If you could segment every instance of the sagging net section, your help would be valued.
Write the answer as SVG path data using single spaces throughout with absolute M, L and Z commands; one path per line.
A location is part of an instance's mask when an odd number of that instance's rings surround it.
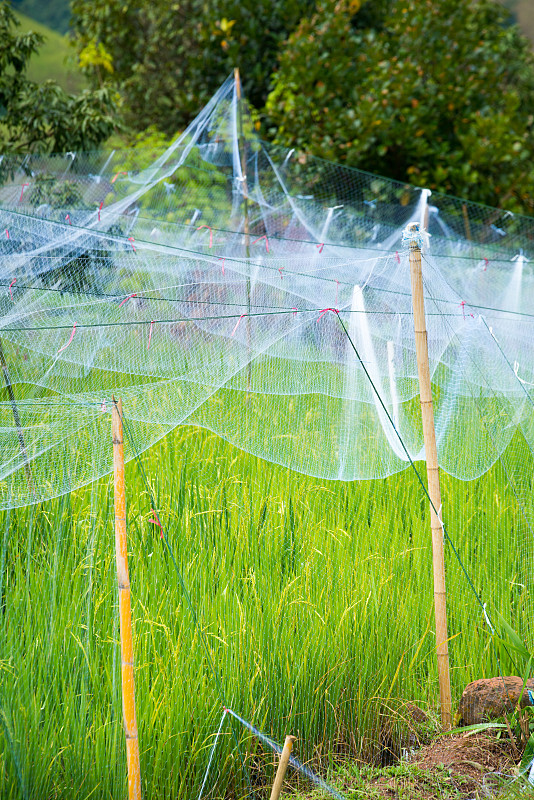
M 343 480 L 385 477 L 424 457 L 419 410 L 408 257 L 400 244 L 403 225 L 416 219 L 430 232 L 424 254 L 426 307 L 440 464 L 446 472 L 465 480 L 482 475 L 500 457 L 518 430 L 532 447 L 531 283 L 528 264 L 529 230 L 526 220 L 504 215 L 516 226 L 503 236 L 482 222 L 475 242 L 473 213 L 466 227 L 465 203 L 453 215 L 452 201 L 404 186 L 395 206 L 399 185 L 266 146 L 258 140 L 233 80 L 228 80 L 188 129 L 168 149 L 137 170 L 127 165 L 133 154 L 32 156 L 20 165 L 5 159 L 1 217 L 0 296 L 2 386 L 0 475 L 3 507 L 22 505 L 58 495 L 110 471 L 108 431 L 112 395 L 120 395 L 133 426 L 138 453 L 182 423 L 201 425 L 255 455 L 313 476 Z M 504 249 L 504 241 L 524 245 L 519 252 Z
M 128 460 L 153 446 L 150 480 L 163 489 L 153 503 L 138 475 L 128 499 L 136 580 L 140 715 L 161 744 L 165 778 L 184 798 L 202 784 L 207 753 L 190 745 L 189 699 L 196 696 L 200 742 L 208 742 L 218 724 L 220 698 L 209 680 L 195 627 L 183 608 L 183 587 L 170 574 L 153 511 L 156 504 L 208 639 L 211 657 L 235 706 L 248 719 L 282 737 L 280 707 L 301 730 L 310 758 L 326 737 L 380 760 L 384 745 L 378 706 L 386 713 L 397 697 L 432 703 L 435 678 L 427 498 L 423 495 L 424 459 L 408 253 L 401 244 L 403 228 L 415 220 L 429 233 L 422 251 L 425 305 L 445 522 L 456 550 L 445 548 L 454 699 L 468 681 L 496 669 L 487 620 L 500 611 L 531 644 L 532 528 L 531 475 L 534 468 L 534 374 L 531 253 L 534 221 L 341 167 L 260 142 L 233 80 L 228 80 L 188 129 L 166 151 L 89 153 L 2 159 L 0 167 L 0 502 L 6 522 L 3 547 L 19 570 L 37 558 L 41 537 L 51 553 L 69 552 L 73 564 L 109 564 L 104 531 L 112 518 L 111 493 L 101 483 L 77 495 L 80 514 L 70 515 L 68 492 L 110 472 L 112 398 L 122 398 Z M 93 613 L 84 570 L 76 568 L 67 582 L 55 560 L 53 567 L 18 574 L 7 590 L 12 615 L 4 654 L 18 666 L 7 678 L 13 727 L 22 742 L 31 741 L 20 709 L 40 709 L 27 659 L 42 657 L 35 594 L 51 597 L 50 651 L 61 655 L 90 686 L 92 664 L 80 655 L 93 649 L 105 663 L 90 703 L 100 702 L 101 737 L 118 735 L 120 712 L 116 623 L 109 614 L 94 629 L 112 631 L 114 656 L 93 644 Z M 105 774 L 117 744 L 106 740 L 95 757 L 75 717 L 67 721 L 76 756 L 83 751 L 88 773 Z M 62 524 L 48 530 L 33 506 L 49 499 Z M 52 763 L 64 744 L 55 717 L 47 734 Z M 175 769 L 184 752 L 195 753 L 191 781 Z M 20 531 L 7 544 L 12 508 L 22 506 Z M 179 717 L 160 713 L 160 686 Z M 114 592 L 112 569 L 101 568 L 106 596 Z M 219 450 L 210 431 L 246 453 Z M 36 685 L 55 687 L 47 662 Z M 83 639 L 83 648 L 63 635 L 71 623 Z M 231 475 L 236 460 L 252 488 Z M 293 686 L 292 711 L 278 689 Z M 109 691 L 115 699 L 116 716 L 108 716 Z M 63 715 L 64 697 L 49 705 Z M 473 588 L 481 605 L 474 615 Z M 325 486 L 316 478 L 345 482 Z

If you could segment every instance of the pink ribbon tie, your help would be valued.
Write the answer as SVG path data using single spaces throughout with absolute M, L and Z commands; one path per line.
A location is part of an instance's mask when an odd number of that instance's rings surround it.
M 319 243 L 321 244 L 316 244 L 316 246 L 319 250 L 319 253 L 323 253 L 322 252 L 324 248 L 324 243 Z
M 31 184 L 27 183 L 24 183 L 22 186 L 21 192 L 19 200 L 19 204 L 22 200 L 25 187 L 27 187 Z
M 134 293 L 125 298 L 119 305 L 119 308 L 123 306 L 128 300 L 132 298 L 137 297 L 137 295 L 138 294 Z
M 231 337 L 233 337 L 242 319 L 248 315 L 246 314 L 242 314 L 244 315 L 241 315 L 234 328 L 231 334 Z
M 324 308 L 326 309 L 322 309 L 320 315 L 317 320 L 318 321 L 329 311 L 333 312 L 334 313 L 339 314 L 339 309 L 337 308 Z
M 202 225 L 196 228 L 197 231 L 204 229 L 208 229 L 209 231 L 209 246 L 210 250 L 212 248 L 213 240 L 213 234 L 212 229 L 210 226 L 206 225 Z
M 124 171 L 120 171 L 122 172 L 117 172 L 114 176 L 111 181 L 111 184 L 115 184 L 114 183 L 118 178 L 121 175 L 127 176 L 128 173 Z
M 147 521 L 151 522 L 155 525 L 157 525 L 160 530 L 160 539 L 163 539 L 163 526 L 159 520 L 159 518 L 153 508 L 152 512 L 156 518 L 157 519 L 152 519 L 152 517 Z
M 154 524 L 160 528 L 160 538 L 163 539 L 163 528 L 158 516 L 156 512 L 152 508 L 152 512 L 155 516 L 155 518 L 149 518 L 149 522 Z
M 17 279 L 16 278 L 12 280 L 9 286 L 9 290 L 11 297 L 11 298 L 14 303 L 14 299 L 11 287 L 13 286 Z
M 265 240 L 266 252 L 268 253 L 270 252 L 269 247 L 269 243 L 267 235 L 264 235 L 257 238 L 257 239 L 252 242 L 252 244 L 255 244 L 259 242 L 264 239 Z
M 72 331 L 71 335 L 67 343 L 62 347 L 58 350 L 58 354 L 62 352 L 64 350 L 70 345 L 73 340 L 77 325 L 75 321 Z

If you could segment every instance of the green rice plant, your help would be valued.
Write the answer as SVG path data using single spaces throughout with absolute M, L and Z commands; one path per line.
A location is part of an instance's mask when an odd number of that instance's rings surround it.
M 231 708 L 279 742 L 287 732 L 298 736 L 298 756 L 320 770 L 348 758 L 379 765 L 383 757 L 383 731 L 406 700 L 434 713 L 438 699 L 433 630 L 431 551 L 427 502 L 412 471 L 383 480 L 349 484 L 316 480 L 244 454 L 204 429 L 182 428 L 141 457 L 174 557 L 199 621 L 195 624 L 171 558 L 154 523 L 151 499 L 135 461 L 127 466 L 130 563 L 136 655 L 137 714 L 145 798 L 189 798 L 198 792 L 224 705 Z M 120 662 L 113 536 L 113 495 L 109 478 L 95 485 L 37 506 L 4 513 L 0 519 L 0 797 L 5 798 L 117 798 L 125 795 L 126 771 L 120 692 Z M 456 546 L 490 613 L 497 608 L 529 639 L 527 520 L 516 499 L 528 500 L 527 482 L 520 483 L 530 456 L 517 444 L 509 459 L 518 463 L 515 484 L 499 463 L 482 479 L 468 484 L 444 476 L 444 516 Z M 458 698 L 466 681 L 496 673 L 497 666 L 483 616 L 450 548 L 447 554 L 453 693 Z M 249 732 L 226 720 L 206 788 L 210 797 L 243 796 L 248 789 L 230 727 L 235 730 L 251 781 L 260 788 L 272 780 L 274 759 Z M 204 641 L 220 682 L 219 692 L 203 645 Z

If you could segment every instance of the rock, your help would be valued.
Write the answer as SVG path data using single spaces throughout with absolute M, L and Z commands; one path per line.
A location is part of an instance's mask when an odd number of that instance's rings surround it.
M 527 680 L 522 696 L 523 682 L 521 678 L 512 676 L 477 680 L 467 685 L 461 697 L 455 721 L 455 726 L 467 726 L 482 723 L 513 712 L 517 705 L 521 696 L 521 708 L 533 704 L 528 693 L 528 689 L 534 690 L 534 679 Z

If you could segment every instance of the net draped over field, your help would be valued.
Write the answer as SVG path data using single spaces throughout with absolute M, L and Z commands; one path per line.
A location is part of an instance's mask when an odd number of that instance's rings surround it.
M 466 682 L 496 669 L 486 612 L 500 611 L 532 644 L 532 519 L 534 336 L 532 257 L 534 220 L 344 168 L 260 141 L 233 80 L 228 80 L 186 131 L 166 151 L 126 151 L 3 158 L 0 163 L 0 500 L 4 530 L 0 551 L 0 593 L 4 639 L 0 723 L 12 758 L 2 780 L 15 797 L 14 763 L 30 783 L 39 771 L 32 796 L 72 797 L 73 774 L 88 798 L 108 773 L 116 794 L 123 790 L 124 768 L 115 757 L 122 738 L 115 581 L 109 535 L 113 511 L 108 486 L 67 494 L 112 471 L 111 414 L 113 395 L 123 402 L 127 459 L 160 442 L 144 459 L 183 582 L 173 573 L 140 471 L 128 487 L 138 702 L 143 765 L 152 796 L 188 797 L 203 784 L 208 754 L 221 714 L 221 695 L 207 667 L 208 650 L 230 706 L 278 739 L 298 726 L 306 759 L 337 749 L 381 761 L 392 733 L 389 715 L 407 699 L 431 706 L 436 700 L 428 501 L 409 463 L 424 460 L 408 255 L 402 244 L 403 229 L 415 220 L 429 231 L 423 249 L 424 292 L 443 500 L 453 691 L 456 700 Z M 207 786 L 224 793 L 236 765 L 234 743 L 227 731 Z M 209 431 L 273 466 L 217 443 Z M 185 585 L 199 620 L 185 608 Z M 257 747 L 246 742 L 253 768 Z M 179 425 L 183 433 L 161 441 Z
M 182 136 L 144 168 L 130 167 L 131 154 L 73 154 L 2 161 L 4 184 L 0 194 L 0 323 L 4 370 L 0 432 L 2 506 L 18 506 L 60 494 L 110 472 L 109 417 L 112 394 L 121 396 L 138 453 L 182 423 L 202 425 L 249 452 L 315 477 L 349 480 L 385 477 L 424 457 L 419 410 L 408 259 L 400 244 L 403 225 L 417 219 L 431 234 L 424 250 L 424 280 L 440 466 L 453 476 L 471 480 L 489 469 L 519 430 L 531 448 L 534 442 L 530 389 L 534 381 L 532 279 L 527 260 L 532 233 L 528 220 L 441 197 L 271 147 L 257 140 L 233 80 L 228 80 Z

